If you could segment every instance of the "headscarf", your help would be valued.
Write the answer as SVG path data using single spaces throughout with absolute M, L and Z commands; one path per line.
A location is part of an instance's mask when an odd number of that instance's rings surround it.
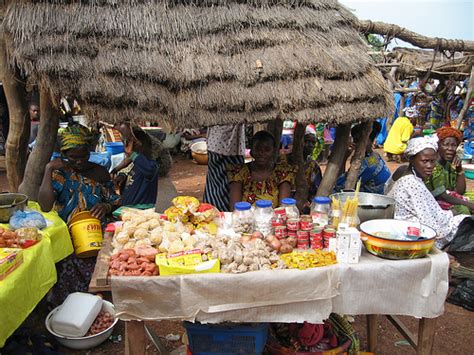
M 462 133 L 458 130 L 454 128 L 446 126 L 441 128 L 437 129 L 436 134 L 439 140 L 440 141 L 441 141 L 447 138 L 452 137 L 456 139 L 458 143 L 462 143 Z
M 314 128 L 309 125 L 307 125 L 305 131 L 305 135 L 306 135 L 310 134 L 315 136 L 317 135 L 316 132 L 315 128 Z
M 419 116 L 419 113 L 416 107 L 407 107 L 403 109 L 403 113 L 404 112 L 406 117 L 411 118 L 413 118 Z
M 435 135 L 431 136 L 417 137 L 413 138 L 408 141 L 406 150 L 405 151 L 405 155 L 408 157 L 412 157 L 425 149 L 431 148 L 437 152 L 438 146 L 438 139 Z
M 82 146 L 87 146 L 93 141 L 93 136 L 91 132 L 88 128 L 81 125 L 72 125 L 74 126 L 69 126 L 62 130 L 60 134 L 60 150 L 64 151 Z

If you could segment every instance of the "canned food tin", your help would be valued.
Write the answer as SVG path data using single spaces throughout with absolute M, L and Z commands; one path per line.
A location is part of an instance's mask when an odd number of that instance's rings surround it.
M 418 227 L 414 226 L 408 226 L 407 229 L 407 236 L 410 237 L 420 237 L 420 229 Z
M 309 249 L 310 244 L 309 243 L 309 242 L 298 241 L 297 244 L 297 248 L 300 249 Z
M 286 228 L 285 225 L 285 221 L 280 217 L 282 216 L 276 216 L 276 217 L 272 219 L 272 227 L 275 228 L 280 227 L 282 226 Z
M 274 214 L 279 217 L 283 219 L 283 221 L 286 221 L 287 218 L 286 213 L 286 209 L 283 207 L 279 207 L 274 209 Z
M 323 248 L 323 242 L 322 240 L 320 241 L 311 241 L 310 245 L 311 247 L 311 249 L 318 250 L 324 249 Z
M 309 240 L 310 234 L 310 232 L 308 231 L 301 230 L 297 231 L 297 237 L 298 239 L 303 238 L 305 238 Z
M 287 228 L 287 233 L 288 237 L 297 237 L 297 231 L 295 230 L 288 230 Z
M 287 237 L 287 230 L 285 226 L 279 226 L 275 227 L 275 236 L 279 239 L 283 239 Z
M 322 228 L 317 227 L 310 231 L 310 238 L 313 238 L 322 240 L 323 238 L 323 232 Z
M 323 238 L 332 238 L 336 236 L 336 230 L 332 228 L 327 228 L 323 230 Z
M 299 228 L 299 219 L 288 219 L 287 222 L 287 229 L 290 230 L 297 231 Z
M 302 230 L 309 231 L 312 229 L 313 225 L 311 216 L 307 215 L 303 215 L 300 219 L 300 229 Z

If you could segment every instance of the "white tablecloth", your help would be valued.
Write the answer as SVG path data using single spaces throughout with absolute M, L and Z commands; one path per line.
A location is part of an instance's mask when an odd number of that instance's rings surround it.
M 341 314 L 386 314 L 433 318 L 442 314 L 444 310 L 444 302 L 447 294 L 449 261 L 446 253 L 435 251 L 426 258 L 400 261 L 385 260 L 371 255 L 364 251 L 359 264 L 338 264 L 330 266 L 305 270 L 287 270 L 250 272 L 236 275 L 224 274 L 211 274 L 156 277 L 112 277 L 112 294 L 117 313 L 121 320 L 160 320 L 171 319 L 217 323 L 225 321 L 238 322 L 303 322 L 320 323 L 333 312 Z

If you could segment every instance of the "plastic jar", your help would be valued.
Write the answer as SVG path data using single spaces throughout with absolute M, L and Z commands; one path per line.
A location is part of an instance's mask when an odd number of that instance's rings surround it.
M 251 210 L 251 204 L 247 202 L 237 202 L 234 206 L 234 210 L 232 214 L 232 226 L 235 232 L 240 234 L 245 233 L 252 233 L 254 230 L 254 216 Z
M 329 224 L 330 206 L 331 201 L 329 197 L 315 197 L 312 202 L 311 209 L 311 216 L 314 224 L 321 226 L 325 226 Z
M 296 200 L 292 198 L 285 198 L 281 200 L 281 207 L 285 207 L 287 220 L 290 219 L 299 219 L 300 214 L 298 209 L 296 205 Z
M 272 202 L 269 200 L 260 200 L 256 202 L 256 207 L 254 215 L 255 226 L 255 230 L 261 232 L 265 237 L 271 234 L 273 234 L 272 221 L 274 217 L 274 212 L 272 206 Z

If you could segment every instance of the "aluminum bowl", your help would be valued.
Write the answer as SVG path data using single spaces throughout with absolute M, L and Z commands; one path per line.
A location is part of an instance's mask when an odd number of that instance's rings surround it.
M 112 325 L 107 329 L 97 334 L 89 336 L 81 337 L 71 337 L 63 336 L 58 334 L 53 331 L 50 325 L 51 319 L 55 312 L 59 311 L 59 306 L 52 310 L 48 315 L 45 321 L 45 325 L 47 329 L 61 345 L 71 349 L 81 350 L 90 349 L 99 345 L 109 338 L 112 333 L 114 327 L 118 321 L 118 318 L 115 317 L 115 309 L 113 304 L 109 302 L 104 300 L 101 310 L 109 313 L 113 315 L 115 319 Z
M 8 223 L 11 217 L 15 212 L 19 210 L 23 211 L 27 206 L 28 202 L 28 198 L 26 195 L 17 193 L 0 193 L 0 223 Z
M 420 236 L 424 239 L 415 240 L 407 238 L 391 238 L 384 236 L 379 236 L 378 233 L 389 233 L 393 235 L 400 233 L 405 234 L 409 227 L 414 226 L 413 222 L 391 219 L 379 219 L 364 222 L 360 226 L 361 234 L 361 238 L 368 252 L 374 255 L 384 258 L 398 260 L 420 258 L 426 256 L 432 248 L 436 238 L 436 232 L 431 228 L 422 224 L 417 224 L 420 229 Z
M 361 223 L 369 220 L 378 219 L 389 219 L 394 217 L 395 207 L 395 199 L 382 195 L 370 193 L 366 193 L 360 192 L 358 197 L 359 203 L 357 213 Z M 348 197 L 353 198 L 356 192 L 343 192 L 341 193 L 337 193 L 330 196 L 339 199 L 343 203 Z

